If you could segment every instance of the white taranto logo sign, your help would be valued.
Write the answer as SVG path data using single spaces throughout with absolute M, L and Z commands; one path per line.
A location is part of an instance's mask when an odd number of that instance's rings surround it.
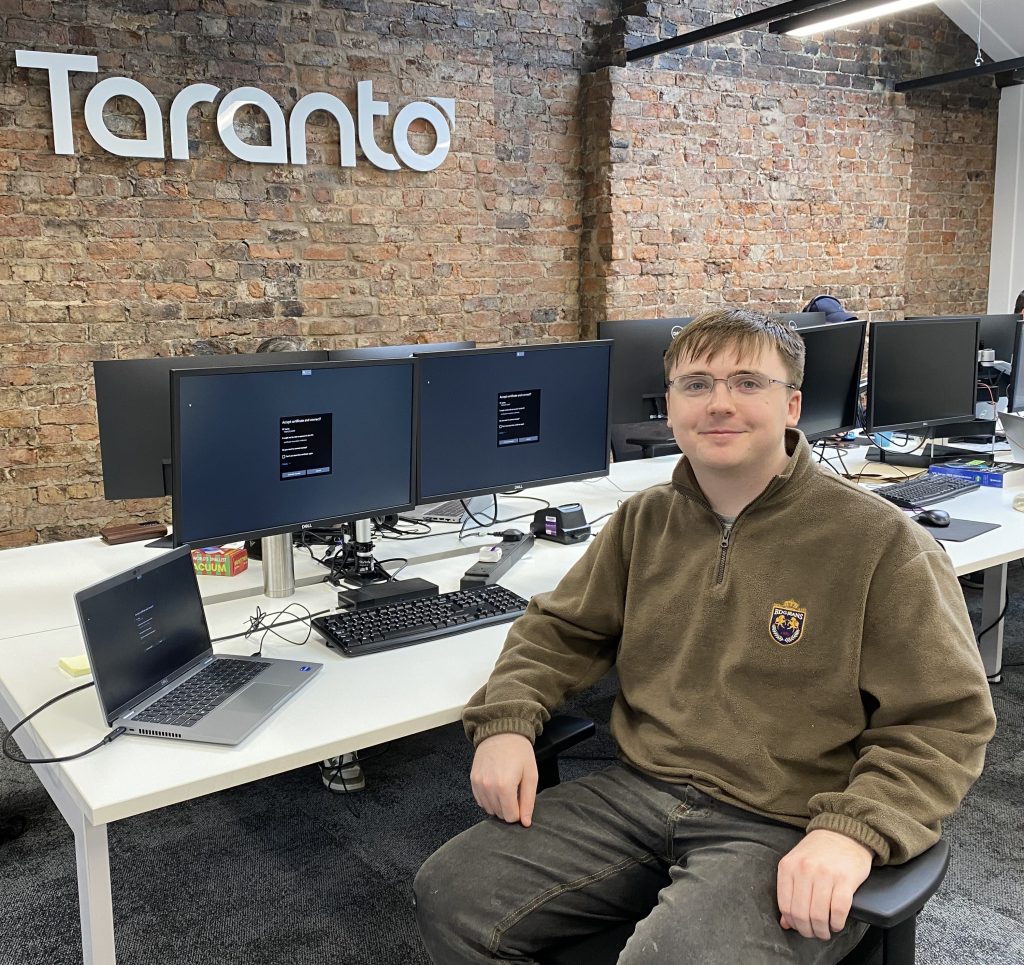
M 390 114 L 389 102 L 373 100 L 372 81 L 357 82 L 357 123 L 346 105 L 332 94 L 316 92 L 305 95 L 294 105 L 286 123 L 282 108 L 267 92 L 255 87 L 242 87 L 229 91 L 217 106 L 217 127 L 221 141 L 230 153 L 247 162 L 273 164 L 307 164 L 305 124 L 312 112 L 324 110 L 333 116 L 339 125 L 340 165 L 354 168 L 356 135 L 363 153 L 374 166 L 388 171 L 401 169 L 394 155 L 378 147 L 374 135 L 374 118 Z M 162 110 L 153 94 L 142 84 L 127 77 L 111 77 L 99 82 L 88 92 L 83 113 L 89 134 L 105 150 L 121 157 L 166 158 Z M 453 98 L 430 97 L 432 103 L 417 101 L 404 106 L 395 117 L 391 135 L 396 155 L 408 168 L 422 172 L 436 169 L 449 154 L 456 105 Z M 21 67 L 46 70 L 48 74 L 55 153 L 74 155 L 69 76 L 71 72 L 99 72 L 96 56 L 16 50 L 16 64 Z M 170 157 L 179 160 L 189 160 L 187 121 L 189 109 L 200 103 L 213 102 L 221 92 L 217 86 L 200 83 L 187 86 L 174 97 L 169 113 Z M 145 137 L 125 139 L 109 131 L 102 114 L 109 100 L 120 95 L 134 100 L 143 111 Z M 238 109 L 250 105 L 260 109 L 269 120 L 270 144 L 254 146 L 240 139 L 233 124 Z M 436 146 L 426 155 L 412 149 L 408 139 L 409 127 L 419 119 L 434 128 Z

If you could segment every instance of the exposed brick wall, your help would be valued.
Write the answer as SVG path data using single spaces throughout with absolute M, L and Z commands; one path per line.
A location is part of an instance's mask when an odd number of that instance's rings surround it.
M 577 98 L 592 25 L 610 19 L 613 0 L 378 2 L 374 0 L 53 2 L 6 0 L 0 6 L 0 27 L 6 40 L 0 69 L 0 546 L 89 535 L 108 520 L 167 514 L 166 500 L 107 503 L 102 498 L 90 360 L 181 354 L 194 339 L 214 338 L 248 351 L 269 334 L 302 334 L 313 348 L 471 338 L 483 343 L 577 337 L 581 176 Z M 190 161 L 126 159 L 106 153 L 94 143 L 83 123 L 84 97 L 97 80 L 127 75 L 153 91 L 166 116 L 172 97 L 188 83 L 261 87 L 288 111 L 302 94 L 327 90 L 355 109 L 356 80 L 373 80 L 374 97 L 390 101 L 393 116 L 403 104 L 429 96 L 455 97 L 457 114 L 451 154 L 435 172 L 379 171 L 358 154 L 356 168 L 340 168 L 336 122 L 319 113 L 308 122 L 309 163 L 306 167 L 259 165 L 236 160 L 218 141 L 213 105 L 193 109 Z M 15 47 L 98 55 L 100 73 L 71 75 L 76 155 L 54 155 L 46 75 L 14 66 Z M 142 132 L 141 112 L 126 98 L 108 106 L 108 126 L 123 137 Z M 244 108 L 238 125 L 244 139 L 266 144 L 261 113 Z M 378 144 L 388 150 L 390 125 L 378 124 Z M 434 142 L 424 132 L 419 149 L 427 152 Z
M 952 95 L 937 104 L 916 93 L 908 97 L 916 115 L 912 175 L 910 183 L 906 270 L 904 287 L 906 314 L 986 312 L 988 300 L 988 279 L 993 213 L 997 111 L 983 110 Z M 1002 311 L 1011 312 L 1014 305 L 1008 303 Z
M 91 535 L 106 521 L 167 514 L 166 500 L 107 503 L 102 498 L 90 360 L 180 354 L 196 339 L 213 338 L 245 350 L 272 334 L 302 334 L 316 347 L 470 338 L 486 344 L 576 337 L 604 317 L 637 317 L 749 301 L 789 311 L 826 286 L 862 313 L 886 317 L 932 297 L 941 276 L 943 309 L 975 309 L 986 284 L 993 156 L 965 166 L 956 153 L 994 141 L 995 97 L 988 91 L 907 99 L 886 92 L 886 79 L 945 69 L 971 45 L 937 14 L 922 15 L 809 44 L 748 33 L 638 66 L 590 69 L 622 58 L 624 48 L 732 15 L 733 0 L 699 0 L 677 5 L 603 0 L 395 0 L 179 0 L 175 2 L 2 0 L 0 23 L 7 41 L 0 69 L 0 546 Z M 98 80 L 120 74 L 144 83 L 166 111 L 173 96 L 188 83 L 261 87 L 288 110 L 302 94 L 324 89 L 354 107 L 356 80 L 373 80 L 375 97 L 399 106 L 432 95 L 457 99 L 452 153 L 435 172 L 380 172 L 360 156 L 356 168 L 340 168 L 336 124 L 321 114 L 308 122 L 310 164 L 304 167 L 257 165 L 237 160 L 219 143 L 211 104 L 193 111 L 190 161 L 125 159 L 100 150 L 81 117 L 86 93 Z M 14 47 L 96 54 L 101 73 L 71 76 L 76 155 L 53 154 L 46 76 L 14 66 Z M 113 101 L 108 125 L 126 137 L 142 127 L 131 102 Z M 252 143 L 266 143 L 258 112 L 242 111 L 238 126 Z M 421 151 L 433 142 L 414 130 Z
M 611 170 L 595 169 L 592 180 L 612 198 L 594 233 L 606 242 L 593 250 L 602 262 L 585 270 L 608 279 L 606 289 L 592 294 L 585 288 L 584 331 L 602 318 L 691 314 L 710 306 L 750 304 L 778 311 L 798 311 L 812 295 L 829 290 L 862 317 L 889 318 L 909 307 L 951 312 L 983 310 L 987 285 L 997 95 L 990 80 L 948 92 L 893 95 L 892 81 L 970 65 L 975 54 L 969 40 L 941 15 L 925 13 L 804 40 L 749 31 L 603 72 L 613 101 L 608 143 Z M 621 48 L 629 49 L 730 17 L 734 2 L 705 0 L 684 5 L 634 4 L 622 22 Z

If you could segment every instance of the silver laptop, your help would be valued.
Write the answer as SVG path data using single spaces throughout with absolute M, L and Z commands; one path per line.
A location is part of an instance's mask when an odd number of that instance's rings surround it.
M 292 660 L 214 654 L 188 545 L 75 593 L 76 606 L 99 701 L 107 724 L 137 735 L 237 745 L 319 672 L 323 664 Z
M 488 495 L 471 497 L 465 500 L 454 499 L 445 502 L 418 506 L 410 512 L 401 514 L 404 518 L 419 521 L 461 524 L 467 516 L 467 511 L 478 518 L 481 522 L 489 525 L 494 522 L 494 497 Z
M 1003 432 L 1010 446 L 1011 458 L 1014 462 L 1024 463 L 1024 414 L 1000 413 L 999 417 Z

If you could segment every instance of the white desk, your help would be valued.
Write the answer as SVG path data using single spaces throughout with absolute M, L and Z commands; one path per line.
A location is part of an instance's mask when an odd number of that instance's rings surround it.
M 467 699 L 486 680 L 508 630 L 500 625 L 417 646 L 349 660 L 324 648 L 315 634 L 302 650 L 268 636 L 263 652 L 270 656 L 323 661 L 325 669 L 266 725 L 236 748 L 126 737 L 79 761 L 34 767 L 37 774 L 75 834 L 84 958 L 86 965 L 113 965 L 115 959 L 107 823 L 190 799 L 457 720 Z M 141 543 L 110 548 L 93 539 L 0 552 L 0 580 L 4 612 L 14 612 L 20 632 L 0 641 L 0 714 L 8 727 L 54 695 L 78 685 L 57 670 L 57 658 L 83 651 L 71 596 L 76 589 L 128 567 L 152 554 Z M 959 497 L 949 508 L 956 515 L 1001 522 L 1002 528 L 967 542 L 947 546 L 959 574 L 980 569 L 1005 575 L 1005 562 L 1024 556 L 1024 517 L 1010 509 L 1010 491 L 988 490 Z M 52 706 L 17 734 L 28 756 L 60 756 L 94 744 L 107 733 L 94 691 L 86 690 Z M 612 510 L 628 493 L 669 478 L 676 457 L 617 464 L 610 479 L 561 485 L 531 492 L 556 504 L 578 500 L 592 519 Z M 259 595 L 233 600 L 220 588 L 242 578 L 210 578 L 202 580 L 208 601 L 207 615 L 214 638 L 242 630 L 257 604 L 268 611 L 295 601 L 314 611 L 332 605 L 335 591 L 321 584 L 301 587 L 287 600 L 269 600 Z M 431 563 L 411 563 L 402 575 L 429 577 L 444 590 L 454 589 L 470 561 L 466 555 L 446 555 L 459 550 L 452 533 L 414 542 L 381 541 L 378 558 L 432 556 Z M 538 541 L 528 556 L 502 578 L 501 583 L 526 597 L 552 587 L 585 548 Z M 252 653 L 254 643 L 243 639 L 217 645 L 218 652 Z M 502 500 L 502 517 L 531 510 L 540 504 Z M 465 541 L 471 553 L 484 542 L 471 537 Z M 283 629 L 302 638 L 299 624 Z M 986 592 L 986 606 L 1000 608 Z
M 110 547 L 96 537 L 86 539 L 37 545 L 7 550 L 0 552 L 0 590 L 3 606 L 0 640 L 13 636 L 78 625 L 73 596 L 76 591 L 112 576 L 141 562 L 158 558 L 167 549 L 150 549 L 143 541 Z M 238 597 L 263 596 L 262 568 L 259 561 L 250 561 L 247 570 L 233 578 L 205 576 L 198 578 L 205 604 L 222 602 Z M 295 553 L 296 584 L 320 582 L 327 571 L 303 552 Z
M 943 502 L 938 506 L 954 517 L 998 524 L 999 528 L 962 542 L 942 541 L 943 528 L 929 529 L 946 550 L 958 576 L 984 570 L 984 582 L 982 602 L 982 628 L 995 624 L 980 640 L 980 650 L 986 674 L 992 682 L 998 682 L 1001 678 L 1004 622 L 995 622 L 1006 602 L 1007 563 L 1024 557 L 1024 515 L 1012 508 L 1013 495 L 1024 490 L 1024 470 L 1006 478 L 1007 488 L 982 488 Z M 871 485 L 900 481 L 907 473 L 913 475 L 922 470 L 907 470 L 865 461 L 867 447 L 842 451 L 843 462 L 850 472 L 881 473 L 885 479 L 870 478 L 864 480 Z M 1008 453 L 998 455 L 999 461 L 1008 461 Z M 838 463 L 833 459 L 831 463 L 835 469 Z

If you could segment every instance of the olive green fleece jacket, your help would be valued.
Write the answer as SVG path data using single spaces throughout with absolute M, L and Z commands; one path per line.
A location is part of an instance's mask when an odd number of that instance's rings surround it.
M 610 724 L 623 761 L 662 781 L 690 784 L 722 801 L 796 826 L 839 831 L 873 850 L 876 863 L 903 863 L 938 840 L 941 820 L 952 813 L 980 773 L 995 721 L 989 690 L 960 587 L 946 554 L 930 534 L 889 503 L 815 465 L 804 436 L 790 429 L 788 468 L 739 514 L 728 536 L 700 489 L 685 456 L 668 482 L 628 498 L 554 591 L 538 595 L 513 625 L 491 677 L 464 710 L 466 732 L 475 743 L 495 734 L 518 733 L 533 739 L 566 696 L 595 682 L 614 664 L 621 682 Z

